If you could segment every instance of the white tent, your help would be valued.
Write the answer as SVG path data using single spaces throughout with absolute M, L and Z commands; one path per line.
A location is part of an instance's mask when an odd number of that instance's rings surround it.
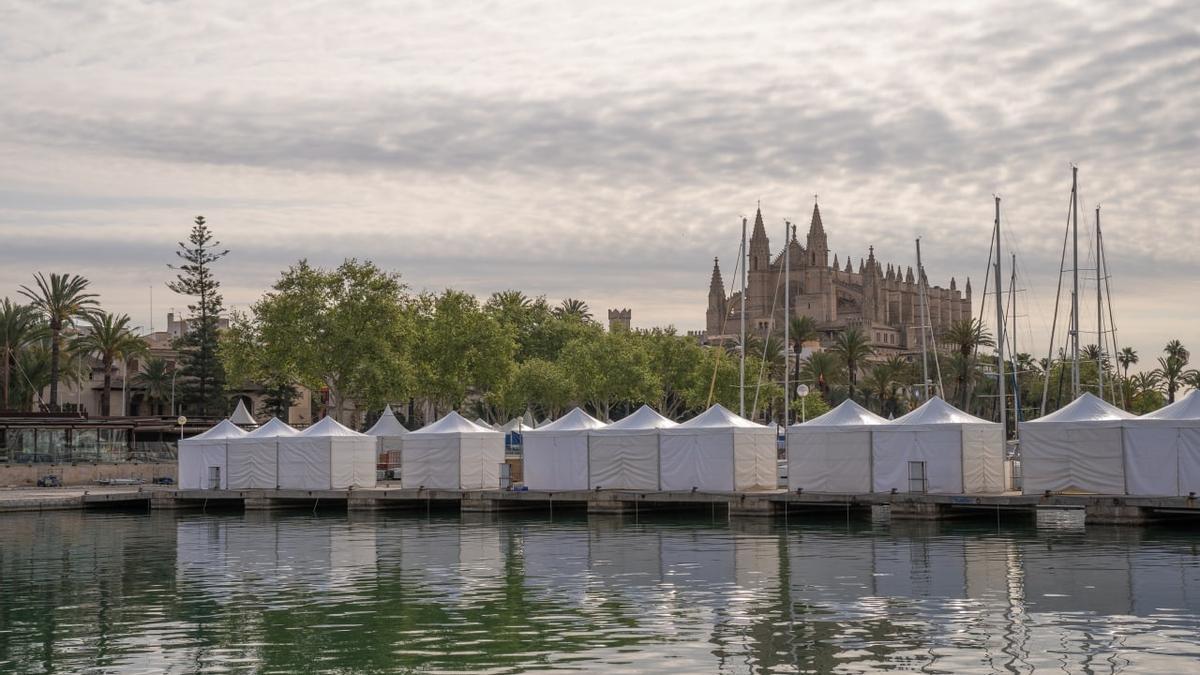
M 867 410 L 850 398 L 825 414 L 803 423 L 793 425 L 787 429 L 788 490 L 797 490 L 861 494 L 872 491 L 872 434 L 875 427 L 889 423 L 886 419 Z
M 588 432 L 588 479 L 590 488 L 632 489 L 659 490 L 659 429 L 677 426 L 675 422 L 666 418 L 644 404 L 632 414 L 613 424 Z
M 298 435 L 300 432 L 277 418 L 273 418 L 252 432 L 236 439 L 232 439 L 229 444 L 229 489 L 274 489 L 279 486 L 278 475 L 279 445 L 280 439 Z
M 499 489 L 499 465 L 504 462 L 504 434 L 475 424 L 452 411 L 441 419 L 416 431 L 411 432 L 405 437 L 402 450 L 402 488 L 423 487 L 433 489 Z
M 233 413 L 229 418 L 232 423 L 240 427 L 252 427 L 257 426 L 257 422 L 249 412 L 246 407 L 243 399 L 239 399 L 238 403 Z
M 776 488 L 777 482 L 777 464 L 776 433 L 774 428 L 758 424 L 734 414 L 720 404 L 714 404 L 708 410 L 685 423 L 660 430 L 660 484 L 662 490 L 685 490 L 726 491 Z
M 523 462 L 524 482 L 527 487 L 534 490 L 588 490 L 588 431 L 606 426 L 579 408 L 575 408 L 557 421 L 524 433 L 524 458 Z
M 1020 424 L 1020 447 L 1023 491 L 1027 494 L 1040 494 L 1046 491 L 1121 494 L 1126 492 L 1124 460 L 1125 453 L 1123 427 L 1133 415 L 1109 404 L 1090 393 L 1086 393 L 1054 413 Z
M 403 441 L 403 437 L 410 433 L 399 421 L 388 404 L 385 408 L 377 422 L 369 429 L 365 433 L 376 438 L 378 462 L 387 465 L 399 465 Z
M 1124 422 L 1125 474 L 1126 490 L 1129 495 L 1187 495 L 1192 492 L 1200 492 L 1200 390 L 1193 390 L 1172 404 L 1154 412 Z
M 926 491 L 930 493 L 960 494 L 1001 493 L 1004 489 L 1004 436 L 1000 425 L 970 415 L 950 405 L 939 397 L 933 397 L 917 409 L 885 425 L 877 425 L 872 432 L 873 491 L 886 492 L 894 489 L 900 492 Z
M 341 489 L 353 487 L 374 487 L 376 483 L 375 463 L 376 439 L 354 431 L 342 425 L 331 417 L 325 417 L 299 434 L 281 438 L 278 445 L 278 484 L 281 489 Z
M 248 434 L 227 419 L 196 436 L 179 441 L 178 454 L 179 487 L 183 489 L 226 489 L 228 485 L 228 440 L 244 437 Z

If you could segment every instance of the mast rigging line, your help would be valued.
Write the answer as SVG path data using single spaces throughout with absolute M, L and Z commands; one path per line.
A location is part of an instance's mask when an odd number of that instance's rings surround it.
M 726 295 L 726 303 L 732 296 L 736 281 L 741 278 L 737 275 L 742 268 L 746 254 L 744 247 L 744 240 L 738 244 L 738 258 L 733 270 L 733 281 L 731 282 L 729 291 Z M 720 359 L 714 359 L 713 372 L 711 378 L 706 404 L 706 408 L 711 407 L 715 391 L 716 379 L 720 363 Z M 721 330 L 721 336 L 725 335 L 729 317 L 728 306 L 722 317 Z M 720 349 L 724 349 L 724 345 L 721 345 Z M 739 344 L 739 349 L 743 348 Z

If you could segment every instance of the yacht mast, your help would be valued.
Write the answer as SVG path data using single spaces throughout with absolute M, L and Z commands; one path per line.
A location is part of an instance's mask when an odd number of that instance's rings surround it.
M 790 305 L 789 301 L 790 293 L 790 223 L 785 220 L 784 283 L 784 339 L 783 344 L 785 360 L 784 365 L 784 398 L 783 425 L 786 430 L 788 425 L 790 397 L 789 384 L 789 358 L 791 354 L 791 349 L 789 341 L 790 335 Z
M 1080 330 L 1079 315 L 1078 219 L 1077 166 L 1072 166 L 1072 238 L 1073 254 L 1072 277 L 1071 330 L 1071 350 L 1072 400 L 1078 397 L 1080 393 L 1079 346 L 1079 334 Z
M 1001 238 L 1000 223 L 1000 197 L 995 195 L 995 260 L 994 277 L 997 332 L 996 338 L 999 405 L 999 420 L 1007 440 L 1007 425 L 1005 363 L 1004 359 L 1005 333 L 1004 327 L 1005 315 L 1003 299 Z
M 1095 258 L 1096 264 L 1097 344 L 1097 359 L 1098 395 L 1103 401 L 1104 395 L 1104 378 L 1103 365 L 1106 361 L 1104 349 L 1105 332 L 1103 326 L 1102 284 L 1101 280 L 1102 268 L 1099 246 L 1100 236 L 1100 206 L 1097 204 L 1095 212 L 1096 254 Z
M 746 282 L 748 258 L 746 244 L 746 237 L 747 219 L 743 216 L 741 245 L 740 304 L 740 346 L 739 389 L 739 415 L 745 417 L 745 380 L 746 342 Z
M 921 262 L 920 237 L 916 241 L 916 250 L 918 277 L 918 287 L 919 315 L 921 339 L 922 383 L 925 401 L 929 400 L 929 385 L 928 364 L 926 344 L 926 305 L 923 268 Z

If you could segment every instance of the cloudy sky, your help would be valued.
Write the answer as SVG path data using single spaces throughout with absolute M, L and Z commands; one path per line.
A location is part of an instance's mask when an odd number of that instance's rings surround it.
M 245 307 L 298 257 L 329 265 L 353 255 L 401 272 L 414 289 L 464 288 L 482 295 L 505 288 L 586 299 L 599 316 L 609 307 L 631 307 L 636 325 L 702 329 L 711 258 L 720 255 L 728 275 L 737 252 L 738 221 L 759 202 L 777 246 L 785 217 L 805 223 L 817 193 L 832 250 L 857 262 L 871 244 L 886 263 L 913 264 L 913 240 L 920 235 L 933 282 L 972 277 L 978 299 L 988 251 L 993 192 L 1003 195 L 1008 247 L 1020 255 L 1023 350 L 1045 352 L 1073 163 L 1080 165 L 1082 210 L 1101 204 L 1119 330 L 1148 359 L 1171 336 L 1200 347 L 1194 308 L 1200 187 L 1200 3 L 883 2 L 454 2 L 0 1 L 0 295 L 10 295 L 38 269 L 88 275 L 108 307 L 149 325 L 151 288 L 159 328 L 167 308 L 186 304 L 164 287 L 174 246 L 201 213 L 233 252 L 220 266 L 227 302 Z

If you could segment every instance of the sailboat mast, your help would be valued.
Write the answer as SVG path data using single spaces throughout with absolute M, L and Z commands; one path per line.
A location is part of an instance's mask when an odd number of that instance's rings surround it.
M 999 419 L 1007 440 L 1007 414 L 1004 346 L 1006 340 L 1004 326 L 1005 318 L 1004 314 L 1002 272 L 1002 261 L 1000 221 L 1000 197 L 995 195 L 995 260 L 994 277 L 997 330 L 996 338 L 999 405 Z
M 789 384 L 789 358 L 791 354 L 790 339 L 790 306 L 789 302 L 790 294 L 790 223 L 785 220 L 784 283 L 784 340 L 783 344 L 784 354 L 784 398 L 783 425 L 785 429 L 788 425 L 790 397 Z
M 1072 166 L 1072 238 L 1073 254 L 1072 277 L 1071 335 L 1072 383 L 1072 400 L 1080 395 L 1079 349 L 1079 334 L 1080 330 L 1079 315 L 1078 219 L 1077 166 Z
M 1101 278 L 1102 272 L 1101 257 L 1099 248 L 1100 234 L 1100 206 L 1097 204 L 1095 212 L 1096 254 L 1095 258 L 1096 266 L 1096 295 L 1097 327 L 1097 359 L 1098 395 L 1103 401 L 1104 395 L 1104 382 L 1103 363 L 1105 362 L 1104 347 L 1105 334 L 1103 324 L 1102 283 Z
M 916 240 L 916 250 L 918 277 L 918 290 L 920 331 L 921 335 L 921 351 L 924 400 L 929 400 L 929 386 L 928 363 L 926 345 L 927 341 L 926 334 L 926 310 L 925 305 L 926 301 L 924 287 L 924 277 L 921 259 L 920 240 L 919 236 Z
M 741 245 L 740 306 L 740 346 L 739 387 L 739 415 L 745 417 L 745 381 L 746 345 L 746 281 L 748 260 L 746 239 L 747 219 L 743 216 Z
M 1018 425 L 1020 421 L 1020 366 L 1017 356 L 1016 332 L 1017 314 L 1016 297 L 1015 293 L 1016 285 L 1016 257 L 1014 252 L 1011 257 L 1009 294 L 1011 309 L 1011 319 L 1015 330 L 1009 334 L 1012 339 L 1010 355 L 1013 377 L 1013 421 L 1014 437 L 1019 435 Z

